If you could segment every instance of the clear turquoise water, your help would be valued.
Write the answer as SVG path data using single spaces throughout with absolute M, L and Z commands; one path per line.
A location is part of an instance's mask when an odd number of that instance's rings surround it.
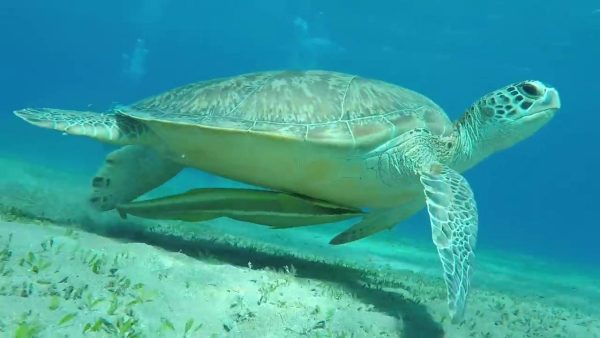
M 70 138 L 26 125 L 12 116 L 12 110 L 29 106 L 50 106 L 103 111 L 118 103 L 126 103 L 189 82 L 252 71 L 289 68 L 318 68 L 348 72 L 385 80 L 423 92 L 444 107 L 454 119 L 477 98 L 495 88 L 524 79 L 539 79 L 556 87 L 560 92 L 564 108 L 548 126 L 526 141 L 485 161 L 467 174 L 477 194 L 481 215 L 480 246 L 535 254 L 574 263 L 599 264 L 597 217 L 598 183 L 596 169 L 600 163 L 597 133 L 599 118 L 600 3 L 589 0 L 567 4 L 561 1 L 450 2 L 440 1 L 382 1 L 372 4 L 367 2 L 262 0 L 258 1 L 104 1 L 91 4 L 73 1 L 5 1 L 0 4 L 0 75 L 0 142 L 0 152 L 51 165 L 85 167 L 92 172 L 107 148 L 92 141 Z M 429 228 L 411 227 L 414 236 L 429 237 Z M 426 223 L 424 214 L 417 216 Z
M 256 0 L 242 1 L 147 0 L 86 2 L 73 0 L 51 1 L 0 1 L 0 164 L 0 186 L 12 189 L 0 192 L 0 204 L 14 201 L 34 187 L 45 200 L 25 208 L 45 216 L 59 215 L 61 221 L 75 200 L 60 196 L 61 187 L 44 180 L 60 171 L 66 174 L 55 182 L 69 182 L 69 197 L 83 196 L 87 181 L 112 148 L 84 138 L 67 137 L 56 132 L 33 127 L 15 118 L 11 111 L 26 107 L 52 107 L 101 111 L 195 81 L 256 71 L 280 69 L 327 69 L 380 79 L 422 92 L 441 105 L 454 120 L 470 105 L 487 92 L 513 82 L 535 78 L 559 89 L 563 106 L 552 122 L 529 139 L 484 161 L 465 174 L 476 194 L 480 213 L 479 249 L 482 263 L 475 278 L 477 290 L 502 290 L 528 298 L 545 297 L 560 305 L 591 313 L 597 320 L 598 274 L 600 270 L 600 224 L 598 220 L 600 149 L 599 131 L 600 125 L 600 3 L 596 0 L 582 0 L 570 3 L 556 0 L 510 1 L 409 1 Z M 431 250 L 432 257 L 399 260 L 400 253 L 375 255 L 374 261 L 381 265 L 414 263 L 415 271 L 439 273 L 426 213 L 421 212 L 389 233 L 385 239 L 402 248 L 403 242 Z M 218 185 L 223 181 L 188 169 L 163 191 L 182 191 L 193 187 Z M 299 252 L 327 255 L 361 255 L 364 245 L 335 251 L 325 245 L 331 229 L 316 229 L 313 238 L 323 238 L 323 245 L 303 247 L 298 243 Z M 270 241 L 265 229 L 239 226 L 231 225 L 231 232 L 257 240 Z M 296 245 L 291 231 L 282 242 L 287 248 Z M 19 179 L 32 176 L 41 179 L 34 184 Z M 524 332 L 513 332 L 516 337 L 527 336 Z M 43 169 L 53 174 L 36 174 Z M 16 158 L 18 165 L 6 165 Z M 562 278 L 552 281 L 553 273 Z M 371 263 L 368 255 L 360 257 Z

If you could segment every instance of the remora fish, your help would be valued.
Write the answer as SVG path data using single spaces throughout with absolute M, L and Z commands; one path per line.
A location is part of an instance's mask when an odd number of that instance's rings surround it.
M 156 219 L 167 219 L 189 221 L 204 221 L 222 217 L 280 228 L 336 222 L 364 215 L 360 209 L 345 207 L 314 199 L 288 193 L 262 190 L 229 188 L 204 188 L 200 189 L 194 189 L 184 193 L 159 198 L 121 204 L 116 208 L 123 219 L 129 214 L 143 218 Z

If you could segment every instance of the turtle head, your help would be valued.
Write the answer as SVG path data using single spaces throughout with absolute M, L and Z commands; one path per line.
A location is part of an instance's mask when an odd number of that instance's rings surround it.
M 560 99 L 556 89 L 549 87 L 538 81 L 525 81 L 512 84 L 488 94 L 473 104 L 456 124 L 459 139 L 460 149 L 459 153 L 466 156 L 459 156 L 458 160 L 469 160 L 461 166 L 467 169 L 482 159 L 495 152 L 509 147 L 529 137 L 550 121 L 560 106 Z
M 481 125 L 479 127 L 483 137 L 491 142 L 490 146 L 498 150 L 506 148 L 532 135 L 549 121 L 560 107 L 560 101 L 558 93 L 555 89 L 546 86 L 538 81 L 524 81 L 503 88 L 487 95 L 474 105 L 480 114 Z
M 472 105 L 462 118 L 457 122 L 457 126 L 464 152 L 479 160 L 494 152 L 507 148 L 532 135 L 543 126 L 550 121 L 560 107 L 560 99 L 556 89 L 549 87 L 538 81 L 529 80 L 518 83 L 512 84 L 488 94 Z

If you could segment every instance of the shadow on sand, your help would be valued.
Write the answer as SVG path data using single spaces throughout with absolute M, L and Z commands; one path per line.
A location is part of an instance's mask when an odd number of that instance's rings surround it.
M 393 317 L 401 321 L 398 326 L 398 336 L 410 338 L 424 337 L 431 338 L 444 337 L 444 332 L 440 324 L 433 320 L 425 306 L 404 297 L 398 293 L 370 287 L 364 285 L 365 271 L 361 269 L 337 265 L 331 262 L 324 262 L 301 258 L 290 254 L 282 253 L 273 254 L 262 251 L 256 248 L 223 243 L 208 239 L 197 238 L 191 239 L 185 239 L 179 236 L 152 232 L 141 229 L 139 225 L 131 222 L 126 223 L 99 234 L 129 241 L 141 242 L 175 252 L 180 252 L 192 257 L 198 257 L 200 252 L 208 252 L 210 257 L 225 263 L 246 268 L 251 260 L 254 269 L 267 268 L 280 270 L 287 266 L 293 265 L 296 269 L 296 276 L 302 278 L 310 278 L 334 283 L 350 293 L 366 304 L 371 304 L 378 311 Z M 87 230 L 99 233 L 96 229 L 87 228 Z

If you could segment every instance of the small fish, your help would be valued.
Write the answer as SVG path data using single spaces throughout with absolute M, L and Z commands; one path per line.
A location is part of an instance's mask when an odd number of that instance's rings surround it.
M 317 224 L 332 223 L 364 215 L 363 211 L 293 194 L 263 190 L 228 188 L 205 188 L 191 190 L 185 193 L 147 200 L 118 205 L 117 209 L 122 218 L 126 218 L 128 214 L 144 218 L 157 219 L 170 219 L 188 221 L 205 221 L 222 217 L 280 228 L 294 227 Z

